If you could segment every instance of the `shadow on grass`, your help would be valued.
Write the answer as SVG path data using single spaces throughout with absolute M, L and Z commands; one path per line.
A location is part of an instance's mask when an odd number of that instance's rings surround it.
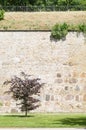
M 17 117 L 26 118 L 24 117 L 29 118 L 27 117 L 31 118 L 29 117 L 34 117 L 34 115 L 26 115 L 28 116 L 22 115 L 3 115 L 3 117 Z
M 78 118 L 66 118 L 59 120 L 55 120 L 54 124 L 60 124 L 66 126 L 64 125 L 72 127 L 74 126 L 75 128 L 76 126 L 81 127 L 85 127 L 86 129 L 86 117 L 80 117 Z

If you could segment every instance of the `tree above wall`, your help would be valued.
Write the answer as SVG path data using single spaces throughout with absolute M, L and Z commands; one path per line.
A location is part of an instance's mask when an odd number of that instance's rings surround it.
M 60 5 L 58 4 L 62 5 L 66 5 L 64 4 L 69 5 L 70 5 L 74 3 L 79 4 L 79 3 L 83 5 L 86 5 L 86 0 L 0 0 L 0 5 L 4 6 L 8 5 L 12 6 L 11 5 L 19 6 L 23 5 L 21 6 L 35 5 L 35 6 L 38 5 L 42 6 L 43 4 L 44 6 L 51 5 Z

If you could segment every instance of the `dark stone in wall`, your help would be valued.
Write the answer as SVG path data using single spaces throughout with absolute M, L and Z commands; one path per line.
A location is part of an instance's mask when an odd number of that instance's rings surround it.
M 57 77 L 61 77 L 61 74 L 59 73 L 57 73 Z
M 49 101 L 50 99 L 50 95 L 46 95 L 46 99 L 44 100 Z
M 65 86 L 65 90 L 68 90 L 68 86 Z

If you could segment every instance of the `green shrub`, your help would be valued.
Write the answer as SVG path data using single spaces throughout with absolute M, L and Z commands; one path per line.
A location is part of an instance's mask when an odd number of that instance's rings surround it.
M 68 25 L 65 23 L 63 24 L 58 24 L 54 25 L 51 31 L 51 38 L 53 38 L 57 40 L 58 39 L 59 40 L 65 38 L 68 32 L 70 31 L 83 32 L 85 34 L 86 34 L 86 24 L 74 25 Z M 85 36 L 86 36 L 86 35 L 85 35 Z
M 61 39 L 65 38 L 68 32 L 68 25 L 65 23 L 61 24 L 58 24 L 54 25 L 51 32 L 51 36 L 52 38 L 60 40 Z
M 0 20 L 3 20 L 4 18 L 5 11 L 3 10 L 4 9 L 0 10 Z
M 82 24 L 78 26 L 78 31 L 81 32 L 85 33 L 86 35 L 86 24 Z

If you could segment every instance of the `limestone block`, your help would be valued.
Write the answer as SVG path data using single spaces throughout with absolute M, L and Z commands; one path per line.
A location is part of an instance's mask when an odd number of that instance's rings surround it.
M 77 101 L 81 100 L 80 99 L 79 95 L 76 95 L 75 100 Z
M 61 73 L 57 73 L 57 77 L 61 78 L 59 77 L 61 77 Z
M 14 56 L 13 61 L 15 64 L 20 62 L 20 58 L 19 57 L 15 57 Z
M 83 90 L 86 91 L 86 86 L 85 87 L 84 85 Z
M 86 103 L 86 93 L 83 97 L 83 101 L 85 101 Z
M 10 101 L 6 101 L 4 105 L 10 107 Z
M 2 61 L 0 59 L 0 69 L 2 69 Z
M 11 113 L 18 113 L 18 111 L 15 107 L 14 109 L 11 109 Z
M 69 83 L 77 83 L 78 81 L 78 80 L 74 78 L 70 78 L 72 79 L 69 79 Z
M 78 72 L 74 71 L 73 74 L 73 76 L 74 78 L 79 76 Z
M 80 89 L 79 85 L 76 85 L 75 88 L 76 91 L 80 91 Z
M 51 96 L 51 101 L 54 101 L 54 95 Z
M 65 99 L 67 100 L 71 100 L 74 99 L 74 96 L 70 94 L 71 95 L 67 95 Z
M 68 90 L 70 88 L 67 86 L 65 86 L 65 90 Z
M 64 81 L 60 78 L 59 78 L 55 80 L 57 81 L 56 82 L 60 84 L 61 83 Z
M 50 95 L 46 95 L 46 99 L 44 100 L 49 101 L 50 99 Z
M 86 78 L 86 73 L 84 72 L 82 73 L 81 73 L 80 77 L 82 78 Z

